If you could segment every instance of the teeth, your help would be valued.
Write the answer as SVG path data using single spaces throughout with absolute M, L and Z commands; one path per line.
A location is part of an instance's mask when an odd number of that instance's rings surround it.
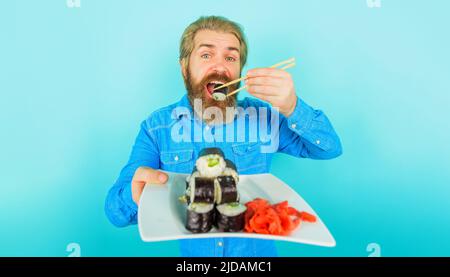
M 215 84 L 220 84 L 221 85 L 225 83 L 218 81 L 211 81 L 213 82 L 209 82 Z

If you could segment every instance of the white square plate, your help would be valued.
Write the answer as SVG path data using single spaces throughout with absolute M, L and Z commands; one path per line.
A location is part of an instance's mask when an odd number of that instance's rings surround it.
M 280 236 L 248 233 L 242 232 L 220 232 L 214 228 L 210 232 L 206 233 L 194 234 L 185 229 L 186 211 L 186 205 L 177 199 L 184 194 L 186 186 L 185 180 L 188 174 L 182 174 L 168 172 L 169 178 L 165 185 L 146 185 L 141 197 L 138 213 L 138 222 L 140 235 L 143 241 L 149 242 L 171 240 L 222 237 L 256 238 L 277 240 L 331 247 L 336 245 L 335 240 L 323 222 L 303 198 L 283 182 L 271 174 L 239 175 L 238 191 L 240 195 L 240 202 L 245 203 L 258 197 L 266 199 L 272 204 L 287 200 L 291 206 L 300 211 L 305 211 L 315 215 L 318 220 L 314 223 L 310 223 L 302 221 L 299 226 L 288 236 Z

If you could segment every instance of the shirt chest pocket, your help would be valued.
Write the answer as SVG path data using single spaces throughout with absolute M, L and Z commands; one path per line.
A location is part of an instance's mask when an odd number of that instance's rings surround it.
M 251 143 L 241 143 L 233 144 L 232 147 L 234 158 L 239 174 L 251 174 L 264 173 L 268 171 L 267 166 L 267 155 L 261 152 L 261 144 L 257 142 Z
M 194 152 L 191 148 L 186 150 L 161 151 L 160 155 L 161 169 L 174 172 L 183 173 L 191 173 L 194 166 L 194 162 L 193 157 Z

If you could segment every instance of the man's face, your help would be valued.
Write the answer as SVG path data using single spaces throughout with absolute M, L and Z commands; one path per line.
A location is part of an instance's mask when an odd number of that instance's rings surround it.
M 235 106 L 237 96 L 227 97 L 226 101 L 217 101 L 212 98 L 211 83 L 217 82 L 224 83 L 231 81 L 240 77 L 240 44 L 238 39 L 231 33 L 225 33 L 208 30 L 201 30 L 196 33 L 194 40 L 194 48 L 190 56 L 188 65 L 186 68 L 182 66 L 183 75 L 191 104 L 193 103 L 193 99 L 197 98 L 202 100 L 203 108 L 205 109 L 211 106 L 216 106 L 224 111 L 226 107 L 231 107 Z M 236 84 L 228 87 L 230 92 L 235 89 L 240 85 Z

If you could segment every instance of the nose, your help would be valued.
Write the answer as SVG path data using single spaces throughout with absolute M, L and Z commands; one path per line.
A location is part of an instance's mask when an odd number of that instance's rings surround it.
M 221 60 L 216 60 L 214 64 L 211 69 L 213 71 L 217 73 L 218 74 L 223 74 L 227 75 L 228 70 L 226 66 L 225 66 L 223 61 Z

